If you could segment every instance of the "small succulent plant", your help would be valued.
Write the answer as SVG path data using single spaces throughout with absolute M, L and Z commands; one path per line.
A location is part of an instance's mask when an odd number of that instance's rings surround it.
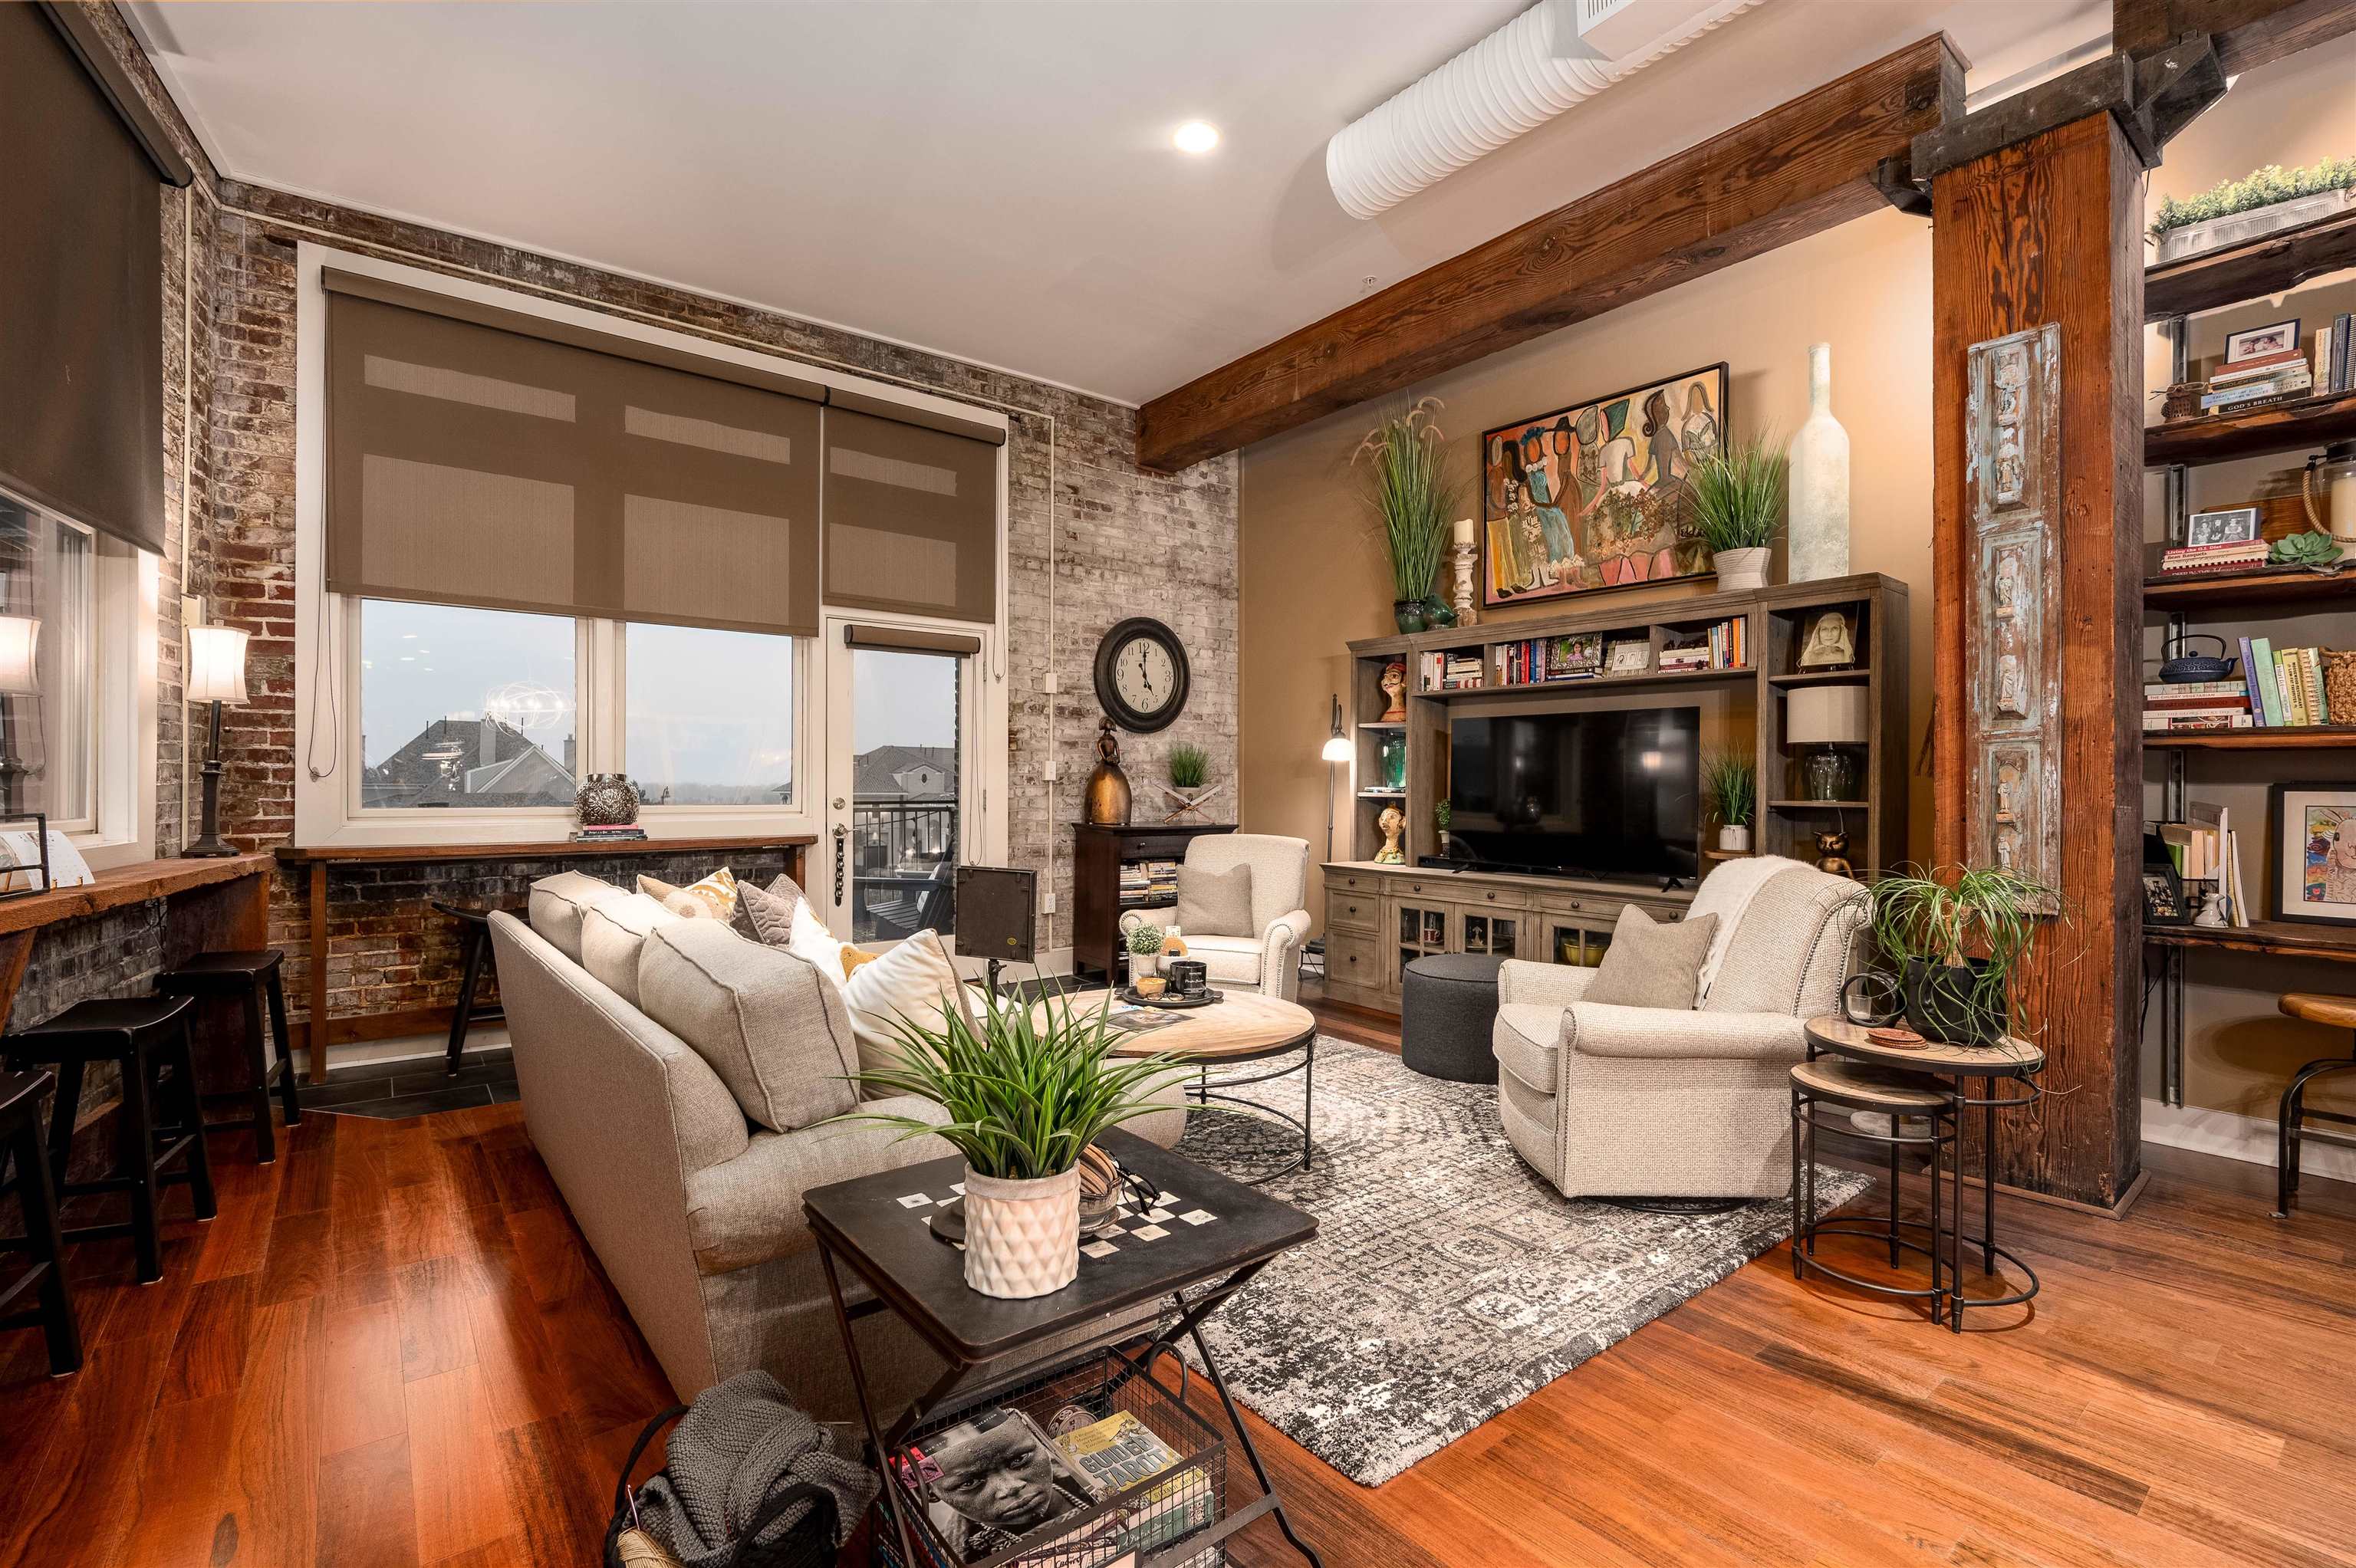
M 2272 563 L 2315 569 L 2337 564 L 2341 560 L 2340 546 L 2329 535 L 2313 530 L 2307 530 L 2285 536 L 2274 542 L 2270 555 Z

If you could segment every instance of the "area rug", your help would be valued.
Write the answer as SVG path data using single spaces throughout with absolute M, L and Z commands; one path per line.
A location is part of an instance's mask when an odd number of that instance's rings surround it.
M 1720 1215 L 1662 1215 L 1564 1198 L 1520 1160 L 1505 1137 L 1493 1086 L 1440 1082 L 1409 1072 L 1395 1055 L 1322 1036 L 1316 1051 L 1314 1168 L 1278 1178 L 1263 1189 L 1317 1215 L 1317 1239 L 1279 1259 L 1204 1327 L 1234 1394 L 1342 1475 L 1376 1486 L 1467 1433 L 1785 1239 L 1790 1232 L 1788 1201 L 1761 1201 Z M 1269 1170 L 1299 1147 L 1296 1131 L 1234 1115 L 1194 1115 L 1178 1151 L 1233 1175 Z M 1824 1211 L 1852 1200 L 1870 1185 L 1866 1176 L 1820 1167 L 1817 1188 Z M 1301 1093 L 1296 1077 L 1244 1091 L 1298 1114 Z

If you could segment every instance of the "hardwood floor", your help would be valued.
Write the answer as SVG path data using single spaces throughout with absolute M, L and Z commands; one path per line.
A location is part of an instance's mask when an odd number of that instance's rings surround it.
M 1360 1489 L 1255 1420 L 1254 1436 L 1328 1567 L 1672 1564 L 2356 1564 L 2356 1446 L 2346 1362 L 2356 1317 L 2356 1191 L 2314 1181 L 2305 1211 L 2286 1225 L 2267 1218 L 2271 1172 L 2154 1148 L 2148 1191 L 2126 1222 L 2014 1201 L 2003 1223 L 2046 1282 L 2037 1308 L 1991 1312 L 1958 1338 L 1897 1307 L 1793 1276 L 1781 1247 L 1379 1489 Z M 198 1227 L 175 1190 L 164 1283 L 131 1285 L 127 1243 L 80 1246 L 73 1260 L 90 1362 L 77 1377 L 50 1381 L 36 1333 L 0 1333 L 0 1469 L 14 1497 L 0 1517 L 0 1564 L 381 1568 L 552 1568 L 594 1562 L 616 1468 L 637 1428 L 670 1394 L 524 1137 L 519 1107 L 503 1104 L 402 1122 L 313 1115 L 285 1137 L 276 1167 L 256 1168 L 242 1134 L 213 1142 L 221 1216 Z M 1232 1557 L 1245 1568 L 1297 1562 L 1265 1519 L 1243 1532 Z M 1331 1032 L 1395 1048 L 1381 1020 L 1331 1012 Z M 1253 1495 L 1237 1458 L 1230 1495 Z

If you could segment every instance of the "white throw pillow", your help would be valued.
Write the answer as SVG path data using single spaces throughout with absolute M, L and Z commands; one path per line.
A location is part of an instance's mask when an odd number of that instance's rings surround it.
M 576 964 L 582 961 L 582 922 L 586 910 L 600 902 L 629 897 L 627 891 L 579 871 L 569 871 L 535 881 L 529 890 L 529 923 L 534 932 Z
M 586 911 L 582 921 L 582 965 L 590 974 L 635 1007 L 639 1004 L 638 980 L 641 946 L 651 933 L 688 918 L 673 912 L 649 894 L 635 893 L 595 904 Z
M 948 1009 L 953 1008 L 971 1021 L 962 982 L 936 933 L 929 930 L 918 932 L 856 968 L 841 982 L 863 1068 L 897 1065 L 904 1051 L 892 1020 L 898 1017 L 926 1029 L 938 1029 Z
M 718 921 L 682 917 L 649 935 L 641 951 L 638 987 L 648 1016 L 677 1035 L 711 1065 L 751 1120 L 778 1132 L 793 1130 L 854 1108 L 858 1058 L 841 998 L 815 976 L 812 965 L 790 953 L 745 938 Z
M 804 899 L 794 910 L 787 950 L 808 962 L 840 987 L 844 976 L 841 952 L 847 944 L 837 939 Z

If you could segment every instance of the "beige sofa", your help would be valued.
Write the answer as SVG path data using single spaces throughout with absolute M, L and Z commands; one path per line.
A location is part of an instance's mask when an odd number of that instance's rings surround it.
M 1735 920 L 1707 991 L 1693 1010 L 1599 1005 L 1583 1000 L 1593 969 L 1508 960 L 1501 968 L 1493 1051 L 1500 1067 L 1498 1108 L 1506 1135 L 1522 1157 L 1569 1196 L 1768 1198 L 1788 1193 L 1791 1171 L 1789 1068 L 1804 1056 L 1803 1019 L 1834 1010 L 1860 940 L 1865 913 L 1858 883 L 1788 859 L 1761 884 L 1740 911 L 1728 907 L 1734 878 L 1704 880 L 1687 918 L 1714 913 Z
M 682 1399 L 747 1368 L 767 1369 L 822 1419 L 853 1419 L 856 1411 L 826 1284 L 800 1205 L 806 1189 L 952 1154 L 949 1146 L 929 1136 L 900 1142 L 891 1129 L 852 1124 L 776 1131 L 754 1123 L 705 1055 L 621 993 L 637 988 L 625 919 L 602 923 L 588 912 L 602 901 L 569 874 L 533 885 L 530 923 L 496 913 L 490 923 L 527 1129 L 579 1226 Z M 804 1061 L 856 1062 L 851 1027 L 839 989 L 800 961 L 781 981 L 772 961 L 765 1025 L 791 1039 Z M 937 1379 L 942 1364 L 888 1313 L 873 1314 L 857 1325 L 880 1402 L 894 1410 Z M 830 1072 L 780 1087 L 805 1102 L 826 1097 L 830 1112 L 852 1108 L 853 1090 Z M 1167 1147 L 1183 1132 L 1184 1111 L 1178 1109 L 1131 1123 L 1133 1130 Z M 875 1102 L 937 1121 L 941 1114 L 926 1101 Z

